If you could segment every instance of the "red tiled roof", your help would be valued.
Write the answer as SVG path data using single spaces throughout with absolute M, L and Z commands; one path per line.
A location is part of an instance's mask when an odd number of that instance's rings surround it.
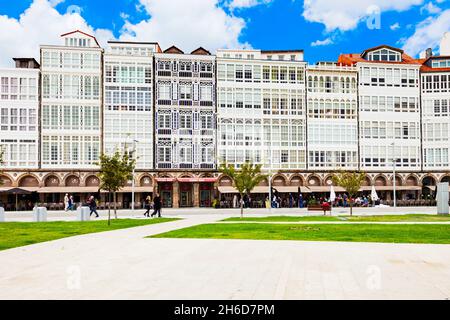
M 191 54 L 196 55 L 211 55 L 211 53 L 207 50 L 202 47 L 200 47 L 195 50 L 191 52 Z
M 384 61 L 370 61 L 366 60 L 359 54 L 341 54 L 338 59 L 338 63 L 345 65 L 351 66 L 357 64 L 358 62 L 373 63 L 399 64 L 422 64 L 417 60 L 404 53 L 402 55 L 402 62 Z
M 421 72 L 427 73 L 440 72 L 450 72 L 450 67 L 442 68 L 434 68 L 429 66 L 428 64 L 430 60 L 450 59 L 450 56 L 432 56 L 426 59 L 420 59 L 421 65 L 422 63 Z
M 171 46 L 171 47 L 163 51 L 164 53 L 179 54 L 184 54 L 184 52 L 180 49 L 175 46 Z

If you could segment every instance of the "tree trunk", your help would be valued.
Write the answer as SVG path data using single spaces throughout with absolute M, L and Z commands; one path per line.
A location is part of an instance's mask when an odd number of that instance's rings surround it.
M 243 209 L 244 211 L 243 205 L 244 201 L 243 203 L 243 196 L 241 193 L 240 203 L 240 207 L 241 217 L 242 220 L 243 216 Z
M 350 206 L 350 216 L 353 216 L 353 201 L 351 198 L 349 202 Z
M 118 216 L 117 218 L 117 207 L 116 196 L 116 192 L 114 192 L 114 210 L 115 218 L 117 221 Z

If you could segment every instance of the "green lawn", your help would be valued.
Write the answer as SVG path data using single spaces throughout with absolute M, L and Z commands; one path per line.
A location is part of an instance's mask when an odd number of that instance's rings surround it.
M 419 243 L 442 244 L 450 244 L 450 225 L 387 225 L 365 224 L 332 224 L 312 225 L 278 224 L 259 224 L 251 223 L 243 224 L 235 223 L 231 224 L 218 223 L 201 225 L 152 236 L 152 238 L 229 239 L 274 240 L 328 241 L 365 242 L 400 243 Z
M 336 217 L 324 216 L 299 217 L 291 216 L 276 216 L 256 218 L 246 217 L 242 219 L 238 218 L 231 218 L 223 220 L 225 222 L 241 222 L 239 221 L 259 222 L 318 222 L 322 221 L 327 222 L 343 221 L 356 222 L 450 222 L 450 216 L 412 214 L 410 215 L 394 215 L 372 216 L 340 216 Z
M 123 229 L 178 220 L 176 219 L 161 218 L 161 219 L 145 219 L 140 220 L 130 219 L 120 219 L 111 221 L 111 226 L 108 226 L 107 221 L 73 222 L 57 222 L 35 223 L 0 223 L 0 251 L 13 248 L 64 238 L 78 235 Z

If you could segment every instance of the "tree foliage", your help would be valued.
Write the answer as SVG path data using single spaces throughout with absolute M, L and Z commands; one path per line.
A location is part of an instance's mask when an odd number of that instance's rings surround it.
M 132 173 L 135 166 L 135 160 L 131 158 L 127 151 L 122 154 L 117 150 L 115 154 L 110 156 L 105 154 L 101 154 L 99 163 L 100 169 L 98 176 L 101 182 L 100 187 L 101 190 L 107 191 L 114 196 L 114 208 L 115 216 L 117 219 L 116 193 L 126 186 L 129 180 L 133 179 Z M 110 220 L 110 204 L 109 206 L 109 222 Z
M 254 188 L 267 178 L 268 176 L 262 173 L 262 165 L 256 165 L 250 162 L 247 162 L 242 165 L 240 169 L 236 169 L 234 165 L 230 165 L 225 163 L 220 166 L 220 172 L 229 177 L 233 181 L 233 185 L 239 193 L 241 197 L 240 207 L 241 209 L 241 217 L 243 217 L 243 199 L 244 195 L 250 195 Z
M 349 196 L 350 212 L 352 216 L 353 213 L 353 200 L 360 190 L 364 181 L 365 181 L 366 175 L 364 172 L 356 171 L 341 171 L 334 174 L 332 179 L 334 184 L 341 187 L 345 189 Z

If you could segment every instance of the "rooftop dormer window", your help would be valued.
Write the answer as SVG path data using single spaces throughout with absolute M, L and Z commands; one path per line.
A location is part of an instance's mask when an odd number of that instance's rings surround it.
M 381 50 L 372 51 L 368 53 L 367 54 L 367 60 L 370 61 L 376 61 L 395 62 L 400 62 L 402 61 L 401 54 L 398 52 L 392 50 L 386 49 L 379 49 Z
M 75 47 L 90 47 L 91 45 L 91 39 L 81 38 L 76 38 L 70 37 L 72 38 L 66 38 L 65 40 L 65 44 L 66 46 Z
M 432 63 L 432 68 L 450 68 L 450 59 L 446 60 L 433 60 Z

